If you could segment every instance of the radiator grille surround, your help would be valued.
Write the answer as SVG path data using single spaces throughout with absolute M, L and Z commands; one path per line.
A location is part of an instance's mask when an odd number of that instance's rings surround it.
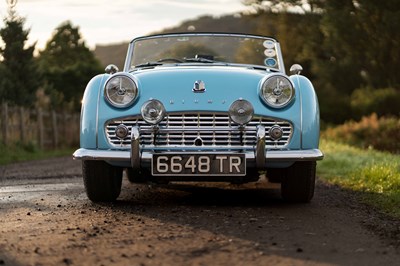
M 246 125 L 242 128 L 231 120 L 228 113 L 169 113 L 158 125 L 159 129 L 154 138 L 155 132 L 152 125 L 147 124 L 140 115 L 114 119 L 106 122 L 105 131 L 108 142 L 115 148 L 129 148 L 131 143 L 130 139 L 132 127 L 138 126 L 140 133 L 140 144 L 146 146 L 174 147 L 181 146 L 195 146 L 201 144 L 202 147 L 224 146 L 228 147 L 252 146 L 256 145 L 257 126 L 261 125 L 265 127 L 266 135 L 266 148 L 273 149 L 284 149 L 289 143 L 293 133 L 293 127 L 290 122 L 273 118 L 256 116 Z M 279 140 L 274 140 L 268 135 L 269 129 L 274 126 L 282 127 L 283 135 Z M 127 137 L 123 139 L 119 139 L 115 133 L 115 129 L 122 124 L 128 128 L 129 132 Z

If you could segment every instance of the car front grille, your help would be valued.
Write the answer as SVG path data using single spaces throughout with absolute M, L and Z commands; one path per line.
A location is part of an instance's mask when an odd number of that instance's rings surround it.
M 195 146 L 196 139 L 201 139 L 201 146 L 226 146 L 230 147 L 249 146 L 256 146 L 257 125 L 261 125 L 265 127 L 266 135 L 266 148 L 284 148 L 289 142 L 293 132 L 293 126 L 287 121 L 264 117 L 255 117 L 242 129 L 230 119 L 229 115 L 225 113 L 182 113 L 169 113 L 159 125 L 159 129 L 155 137 L 153 128 L 143 120 L 141 116 L 127 117 L 108 121 L 105 126 L 106 136 L 109 142 L 115 147 L 130 147 L 131 142 L 130 138 L 131 134 L 131 130 L 133 126 L 138 126 L 140 133 L 140 144 L 147 146 Z M 275 125 L 281 126 L 284 135 L 278 140 L 273 140 L 268 133 L 269 129 Z M 129 130 L 129 134 L 126 138 L 121 140 L 116 136 L 115 131 L 116 127 L 121 124 L 125 125 Z

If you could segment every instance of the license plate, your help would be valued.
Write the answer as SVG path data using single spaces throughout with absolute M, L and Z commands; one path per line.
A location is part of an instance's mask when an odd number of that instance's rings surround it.
M 246 173 L 246 160 L 244 154 L 178 154 L 180 155 L 172 154 L 153 154 L 152 161 L 152 175 L 157 176 L 175 176 L 179 175 L 211 176 L 244 176 Z

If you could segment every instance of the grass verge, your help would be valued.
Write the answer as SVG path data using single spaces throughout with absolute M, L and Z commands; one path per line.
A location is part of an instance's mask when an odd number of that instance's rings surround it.
M 321 139 L 321 149 L 325 155 L 324 160 L 320 161 L 317 168 L 318 176 L 327 181 L 345 188 L 360 192 L 363 201 L 372 206 L 376 207 L 385 212 L 397 218 L 400 218 L 400 156 L 371 149 L 366 150 L 353 147 L 324 139 Z
M 16 162 L 44 159 L 48 158 L 72 155 L 74 149 L 70 148 L 59 149 L 55 150 L 42 150 L 38 149 L 35 145 L 29 144 L 16 144 L 12 146 L 5 146 L 0 144 L 0 165 L 4 165 Z

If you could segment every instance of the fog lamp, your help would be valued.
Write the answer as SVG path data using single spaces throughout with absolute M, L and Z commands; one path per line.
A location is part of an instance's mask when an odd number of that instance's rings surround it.
M 249 101 L 243 99 L 239 99 L 239 100 L 234 101 L 229 108 L 229 115 L 232 120 L 236 123 L 240 125 L 243 125 L 248 123 L 252 118 L 254 113 L 254 109 L 252 105 Z
M 143 118 L 146 122 L 150 124 L 155 125 L 161 122 L 165 116 L 166 112 L 164 106 L 159 100 L 153 99 L 148 101 L 147 101 L 142 105 L 141 109 L 141 113 Z
M 269 136 L 270 134 L 271 139 L 275 140 L 279 140 L 283 135 L 283 131 L 281 127 L 277 125 L 275 125 L 271 127 L 269 131 Z
M 125 125 L 121 124 L 117 126 L 115 130 L 115 135 L 120 139 L 124 139 L 128 136 L 129 132 L 128 128 Z

